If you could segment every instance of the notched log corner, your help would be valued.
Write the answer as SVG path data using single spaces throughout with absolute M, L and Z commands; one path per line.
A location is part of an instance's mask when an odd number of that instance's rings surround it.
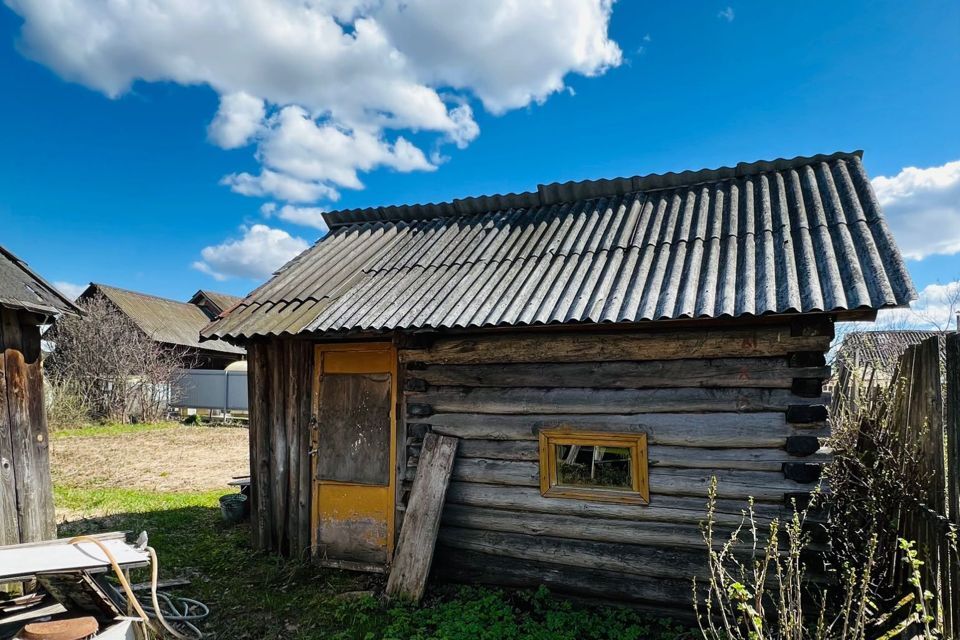
M 813 436 L 800 435 L 802 436 L 790 436 L 786 438 L 785 449 L 790 455 L 797 456 L 808 456 L 817 452 L 820 448 L 820 442 L 818 438 Z
M 798 462 L 785 462 L 783 465 L 783 473 L 785 478 L 797 482 L 806 484 L 817 481 L 822 476 L 822 464 L 818 463 Z

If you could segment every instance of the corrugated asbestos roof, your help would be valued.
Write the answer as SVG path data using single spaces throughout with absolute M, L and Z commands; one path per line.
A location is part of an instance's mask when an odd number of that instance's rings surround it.
M 929 338 L 936 337 L 940 339 L 941 358 L 945 360 L 945 347 L 944 334 L 936 331 L 906 330 L 896 330 L 892 331 L 868 331 L 852 332 L 845 336 L 836 357 L 837 361 L 849 367 L 879 370 L 891 376 L 902 355 L 908 347 L 918 345 Z
M 153 340 L 163 343 L 241 355 L 245 350 L 223 341 L 217 340 L 200 342 L 200 330 L 209 323 L 209 319 L 199 306 L 100 284 L 92 283 L 80 298 L 85 298 L 100 293 L 104 295 Z
M 368 209 L 324 214 L 332 231 L 204 331 L 204 336 L 242 339 L 256 336 L 338 331 L 501 326 L 579 322 L 596 323 L 884 308 L 904 305 L 916 297 L 914 288 L 882 214 L 857 152 L 738 165 L 734 168 L 541 186 L 536 193 L 465 199 L 446 204 Z
M 45 315 L 58 315 L 62 313 L 79 314 L 79 309 L 68 298 L 30 269 L 27 264 L 0 245 L 0 306 L 12 309 L 29 311 Z

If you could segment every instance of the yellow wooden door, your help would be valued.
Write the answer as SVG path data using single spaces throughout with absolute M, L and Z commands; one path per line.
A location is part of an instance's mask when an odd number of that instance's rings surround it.
M 317 346 L 315 359 L 314 414 L 317 418 L 311 438 L 313 481 L 313 547 L 317 560 L 323 565 L 358 570 L 383 570 L 392 558 L 394 539 L 396 432 L 396 353 L 390 343 L 356 343 Z

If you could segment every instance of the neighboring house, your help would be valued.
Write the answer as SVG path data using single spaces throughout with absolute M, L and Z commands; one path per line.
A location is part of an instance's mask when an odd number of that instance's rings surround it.
M 941 353 L 943 358 L 943 333 L 938 331 L 912 330 L 852 331 L 845 336 L 837 352 L 835 360 L 837 368 L 855 369 L 860 370 L 862 375 L 874 375 L 886 381 L 890 380 L 901 357 L 908 347 L 915 346 L 932 337 L 941 337 Z
M 759 519 L 768 519 L 814 487 L 823 457 L 818 439 L 829 432 L 821 394 L 834 321 L 875 319 L 876 309 L 906 306 L 916 295 L 857 152 L 673 174 L 543 185 L 534 192 L 469 198 L 441 204 L 389 207 L 324 213 L 330 232 L 202 332 L 205 337 L 248 346 L 252 517 L 254 546 L 299 557 L 308 548 L 323 565 L 388 571 L 403 520 L 424 434 L 431 431 L 460 438 L 433 566 L 442 579 L 512 585 L 546 585 L 557 591 L 687 609 L 691 576 L 705 569 L 701 528 L 711 476 L 719 480 L 716 519 L 720 531 L 737 525 L 751 496 Z
M 41 351 L 41 327 L 50 324 L 61 314 L 79 314 L 80 310 L 67 298 L 44 280 L 13 254 L 0 245 L 0 546 L 36 541 L 55 537 L 55 517 L 49 463 L 49 438 L 46 420 Z
M 200 342 L 200 330 L 220 313 L 239 301 L 237 297 L 200 290 L 187 302 L 181 302 L 92 282 L 78 298 L 79 303 L 96 295 L 102 295 L 141 330 L 154 341 L 175 348 L 184 353 L 190 368 L 223 370 L 232 362 L 242 359 L 245 353 L 244 349 L 222 341 L 210 341 Z
M 836 352 L 833 364 L 833 374 L 830 385 L 833 398 L 832 410 L 856 410 L 864 402 L 889 389 L 902 358 L 908 349 L 932 338 L 938 338 L 942 366 L 945 366 L 945 334 L 937 331 L 911 330 L 889 330 L 885 331 L 859 331 L 847 333 Z

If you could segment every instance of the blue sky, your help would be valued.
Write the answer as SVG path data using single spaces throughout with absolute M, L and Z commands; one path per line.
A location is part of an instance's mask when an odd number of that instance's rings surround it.
M 960 165 L 949 164 L 960 159 L 960 2 L 658 3 L 621 0 L 607 17 L 602 0 L 593 14 L 516 37 L 506 33 L 492 50 L 468 50 L 458 42 L 456 29 L 481 29 L 476 20 L 459 26 L 443 15 L 402 22 L 374 14 L 410 62 L 403 75 L 444 103 L 435 119 L 421 106 L 386 126 L 376 118 L 388 105 L 410 103 L 390 96 L 357 106 L 324 89 L 369 73 L 387 87 L 397 72 L 372 55 L 338 58 L 327 67 L 293 50 L 264 75 L 230 66 L 221 47 L 199 48 L 162 38 L 145 54 L 152 32 L 104 44 L 101 57 L 78 55 L 97 20 L 139 23 L 136 16 L 83 13 L 61 25 L 33 0 L 8 0 L 0 9 L 0 74 L 6 88 L 0 104 L 0 241 L 53 281 L 81 284 L 94 280 L 184 300 L 200 287 L 244 295 L 262 280 L 263 265 L 218 261 L 217 246 L 267 228 L 278 235 L 260 237 L 282 254 L 318 238 L 322 230 L 282 219 L 281 210 L 316 221 L 316 209 L 434 201 L 484 193 L 529 190 L 539 182 L 664 172 L 734 164 L 743 161 L 861 149 L 869 175 L 890 177 L 888 216 L 912 259 L 908 262 L 918 288 L 960 280 Z M 353 138 L 341 140 L 358 159 L 344 169 L 335 157 L 309 175 L 319 198 L 289 198 L 259 182 L 222 184 L 223 176 L 260 176 L 264 166 L 298 169 L 313 162 L 303 149 L 284 146 L 285 125 L 244 125 L 243 108 L 256 112 L 262 99 L 268 119 L 287 105 L 303 105 L 309 116 L 290 111 L 290 124 L 313 127 L 333 120 Z M 218 24 L 186 19 L 193 43 L 208 28 L 215 43 Z M 184 72 L 172 61 L 189 54 L 205 70 Z M 361 33 L 354 16 L 337 16 L 348 37 Z M 430 29 L 451 29 L 450 43 L 430 40 Z M 222 95 L 249 92 L 248 101 L 221 102 Z M 361 145 L 359 131 L 367 131 L 380 146 Z M 436 51 L 416 53 L 418 40 L 436 44 Z M 225 127 L 209 129 L 219 108 Z M 337 66 L 351 66 L 351 77 L 339 76 Z M 579 48 L 571 37 L 589 36 Z M 906 166 L 924 170 L 901 175 Z M 577 59 L 570 49 L 589 51 Z M 243 249 L 256 250 L 255 237 Z

